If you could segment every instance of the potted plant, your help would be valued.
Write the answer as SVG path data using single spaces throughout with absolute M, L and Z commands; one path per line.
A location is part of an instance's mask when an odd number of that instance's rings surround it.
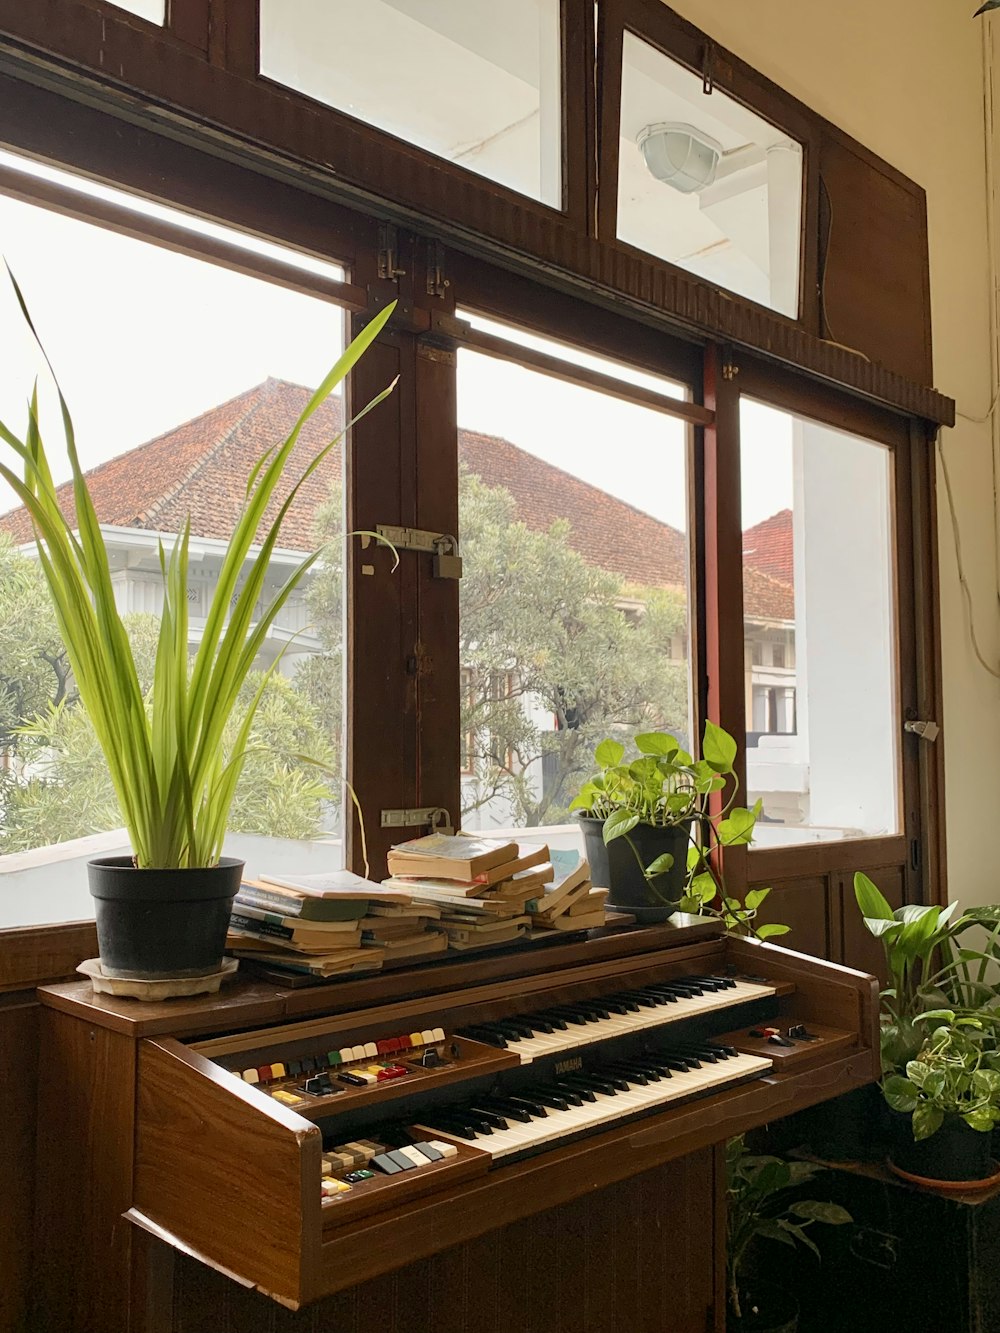
M 594 752 L 599 771 L 583 785 L 569 808 L 577 810 L 595 883 L 610 890 L 610 905 L 635 915 L 640 922 L 661 922 L 677 910 L 716 915 L 731 929 L 740 929 L 764 939 L 786 933 L 789 927 L 771 923 L 755 928 L 752 923 L 769 889 L 750 890 L 743 904 L 727 893 L 718 853 L 722 848 L 750 844 L 761 805 L 759 801 L 752 810 L 736 806 L 735 740 L 718 725 L 706 721 L 700 761 L 693 758 L 674 736 L 662 732 L 640 733 L 633 738 L 639 756 L 627 761 L 625 747 L 618 739 L 603 739 Z M 716 812 L 710 812 L 710 798 L 731 783 L 732 791 Z
M 240 704 L 240 692 L 274 619 L 321 552 L 307 555 L 268 604 L 257 613 L 268 565 L 291 501 L 337 440 L 312 455 L 280 504 L 276 493 L 304 425 L 373 342 L 393 312 L 391 305 L 377 315 L 338 360 L 313 395 L 289 435 L 264 453 L 248 477 L 243 510 L 227 547 L 194 660 L 189 657 L 187 577 L 190 527 L 187 523 L 169 552 L 159 548 L 165 593 L 152 688 L 143 696 L 127 632 L 116 606 L 107 551 L 78 456 L 71 417 L 60 390 L 58 394 L 72 478 L 76 531 L 63 515 L 39 424 L 37 389 L 32 395 L 23 439 L 0 422 L 0 438 L 19 459 L 20 474 L 0 462 L 0 473 L 30 513 L 41 565 L 80 696 L 101 745 L 132 848 L 132 857 L 101 858 L 89 866 L 102 967 L 107 975 L 145 979 L 199 976 L 220 969 L 232 900 L 240 884 L 242 862 L 221 856 L 228 816 L 248 748 L 250 731 L 269 671 L 244 712 L 231 745 L 224 750 L 223 733 Z M 23 295 L 10 275 L 24 318 L 41 349 Z M 367 411 L 391 392 L 392 385 L 363 410 Z
M 930 1023 L 937 1024 L 905 1067 L 905 1074 L 892 1074 L 884 1081 L 884 1095 L 889 1106 L 902 1120 L 892 1151 L 892 1164 L 904 1173 L 923 1180 L 969 1182 L 981 1181 L 994 1173 L 991 1131 L 1000 1118 L 1000 1058 L 983 1043 L 985 1023 L 981 1017 L 957 1016 L 952 1010 L 928 1011 L 916 1019 L 916 1026 L 925 1030 Z
M 807 1231 L 816 1221 L 837 1226 L 852 1221 L 850 1214 L 838 1204 L 793 1198 L 792 1191 L 812 1180 L 821 1169 L 804 1162 L 789 1162 L 774 1156 L 749 1154 L 742 1136 L 729 1141 L 726 1148 L 727 1180 L 726 1280 L 728 1333 L 794 1333 L 798 1326 L 798 1303 L 777 1285 L 758 1282 L 747 1276 L 748 1258 L 758 1240 L 773 1240 L 788 1246 L 803 1245 L 819 1257 L 819 1251 Z

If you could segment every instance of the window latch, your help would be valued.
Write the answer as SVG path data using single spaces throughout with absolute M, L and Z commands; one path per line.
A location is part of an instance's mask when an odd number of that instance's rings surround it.
M 935 742 L 940 732 L 940 725 L 931 720 L 915 720 L 904 721 L 904 731 L 915 734 L 922 739 L 929 742 Z
M 380 812 L 382 828 L 412 828 L 427 826 L 434 832 L 451 836 L 454 832 L 448 811 L 441 807 L 422 807 L 418 808 L 384 810 Z

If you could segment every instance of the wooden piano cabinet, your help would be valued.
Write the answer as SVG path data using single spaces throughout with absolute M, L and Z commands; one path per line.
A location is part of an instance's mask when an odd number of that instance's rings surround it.
M 147 1006 L 93 995 L 86 983 L 44 987 L 39 1098 L 38 1333 L 168 1333 L 302 1329 L 347 1333 L 372 1326 L 398 1333 L 721 1333 L 722 1187 L 720 1146 L 728 1138 L 869 1082 L 877 1075 L 877 993 L 874 978 L 771 946 L 727 939 L 698 928 L 649 928 L 550 950 L 546 969 L 529 952 L 491 960 L 474 976 L 464 960 L 392 974 L 383 997 L 372 979 L 293 991 L 255 981 L 237 981 L 220 996 Z M 420 1123 L 420 1097 L 461 1100 L 460 1068 L 482 1088 L 528 1087 L 537 1067 L 508 1050 L 454 1035 L 455 1029 L 678 979 L 722 973 L 756 985 L 756 998 L 721 1008 L 710 991 L 701 1021 L 745 1049 L 756 1013 L 781 1024 L 812 1023 L 821 1040 L 774 1062 L 772 1072 L 568 1138 L 522 1158 L 494 1164 L 478 1140 L 421 1173 L 381 1175 L 336 1202 L 321 1202 L 322 1148 L 373 1134 L 383 1122 Z M 297 1061 L 346 1044 L 356 1046 L 430 1027 L 445 1029 L 444 1065 L 414 1072 L 410 1081 L 300 1100 L 302 1115 L 239 1077 L 241 1069 Z M 572 1046 L 551 1059 L 557 1073 L 575 1066 Z
M 256 1292 L 239 1288 L 226 1277 L 184 1255 L 164 1249 L 172 1268 L 172 1281 L 148 1333 L 602 1333 L 721 1333 L 721 1291 L 716 1292 L 713 1256 L 718 1221 L 715 1153 L 707 1149 L 507 1225 L 372 1280 L 363 1281 L 300 1312 L 284 1311 Z

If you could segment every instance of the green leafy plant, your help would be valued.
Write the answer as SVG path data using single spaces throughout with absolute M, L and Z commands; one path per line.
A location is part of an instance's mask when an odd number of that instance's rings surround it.
M 609 737 L 594 750 L 599 771 L 583 785 L 569 808 L 603 821 L 603 838 L 606 845 L 620 838 L 628 844 L 650 889 L 661 898 L 656 880 L 674 867 L 674 854 L 665 852 L 645 866 L 630 833 L 639 825 L 687 829 L 689 838 L 686 891 L 680 905 L 683 911 L 720 917 L 728 928 L 765 939 L 787 934 L 789 927 L 775 923 L 754 925 L 758 910 L 770 892 L 767 888 L 751 890 L 742 903 L 727 891 L 719 853 L 726 847 L 746 846 L 751 842 L 762 802 L 750 809 L 736 805 L 738 790 L 734 767 L 737 754 L 736 742 L 724 729 L 706 720 L 700 761 L 683 749 L 675 736 L 662 732 L 640 733 L 633 738 L 639 757 L 627 761 L 624 743 Z M 717 811 L 710 811 L 710 798 L 728 786 L 732 789 Z
M 927 1012 L 916 1019 L 916 1025 L 924 1027 L 933 1021 L 939 1024 L 923 1042 L 915 1058 L 906 1063 L 905 1075 L 894 1074 L 885 1079 L 884 1092 L 888 1105 L 896 1111 L 911 1115 L 913 1137 L 917 1140 L 929 1138 L 941 1127 L 947 1116 L 959 1116 L 974 1131 L 989 1132 L 1000 1119 L 1000 1056 L 984 1046 L 983 1037 L 987 1025 L 981 1017 L 959 1016 L 952 1011 L 941 1010 Z
M 19 459 L 21 475 L 0 462 L 0 474 L 31 514 L 40 562 L 78 691 L 105 759 L 138 867 L 208 867 L 218 863 L 237 784 L 247 756 L 254 720 L 273 667 L 262 673 L 249 702 L 240 696 L 276 616 L 322 552 L 306 555 L 260 614 L 255 613 L 283 521 L 299 490 L 340 437 L 315 452 L 279 504 L 276 493 L 305 424 L 370 346 L 392 314 L 392 304 L 376 316 L 342 354 L 308 402 L 289 435 L 261 456 L 247 479 L 245 503 L 226 550 L 194 661 L 189 660 L 187 579 L 190 524 L 186 524 L 169 551 L 159 548 L 165 590 L 151 690 L 144 696 L 126 628 L 116 606 L 107 552 L 79 459 L 71 416 L 61 390 L 56 386 L 71 471 L 77 530 L 73 529 L 62 512 L 39 424 L 37 384 L 32 394 L 24 439 L 0 422 L 0 437 Z M 45 357 L 20 288 L 10 274 L 23 317 Z M 358 420 L 392 392 L 392 384 L 354 418 Z M 242 717 L 228 746 L 227 727 L 239 708 Z M 272 520 L 264 518 L 273 502 L 278 506 Z
M 906 905 L 894 910 L 868 876 L 858 871 L 854 879 L 855 895 L 867 929 L 883 946 L 890 984 L 881 992 L 882 1027 L 881 1042 L 883 1072 L 901 1071 L 923 1045 L 926 1033 L 917 1022 L 928 1011 L 945 1008 L 962 1015 L 986 1015 L 986 1030 L 993 1032 L 1000 970 L 1000 906 L 987 906 L 960 913 L 956 902 L 943 909 L 936 905 Z
M 792 1198 L 791 1191 L 812 1180 L 823 1169 L 804 1162 L 790 1162 L 778 1157 L 748 1153 L 743 1136 L 728 1141 L 726 1149 L 727 1179 L 727 1290 L 730 1309 L 736 1318 L 742 1318 L 744 1289 L 743 1270 L 751 1244 L 758 1238 L 771 1240 L 794 1247 L 800 1243 L 818 1256 L 818 1249 L 807 1231 L 816 1222 L 840 1226 L 853 1220 L 845 1209 L 833 1203 Z

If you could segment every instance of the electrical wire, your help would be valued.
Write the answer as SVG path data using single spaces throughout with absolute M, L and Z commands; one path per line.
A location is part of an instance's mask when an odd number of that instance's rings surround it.
M 950 475 L 939 431 L 937 438 L 937 450 L 942 473 L 951 521 L 956 557 L 959 584 L 965 600 L 971 641 L 975 655 L 981 666 L 993 677 L 1000 679 L 1000 671 L 987 661 L 980 647 L 976 631 L 972 596 L 964 568 L 959 521 L 955 504 Z

